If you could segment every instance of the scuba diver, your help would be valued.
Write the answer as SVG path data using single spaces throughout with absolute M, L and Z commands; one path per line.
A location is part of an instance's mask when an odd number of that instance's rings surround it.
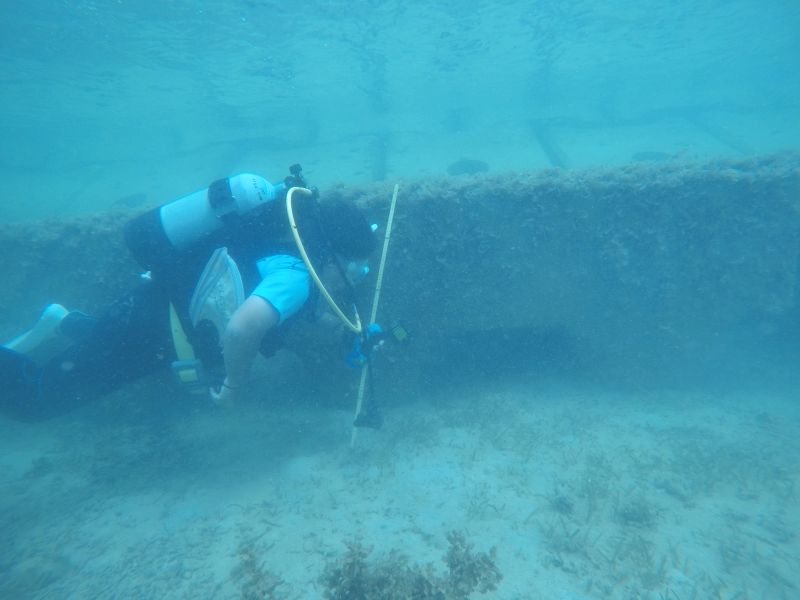
M 0 379 L 4 387 L 0 411 L 20 420 L 34 421 L 59 415 L 159 369 L 171 368 L 179 382 L 195 393 L 209 393 L 216 404 L 230 405 L 247 383 L 252 363 L 258 352 L 268 356 L 276 351 L 290 323 L 304 316 L 314 320 L 318 298 L 322 295 L 336 308 L 325 287 L 341 288 L 349 305 L 355 306 L 353 285 L 368 272 L 367 261 L 377 245 L 374 229 L 354 204 L 340 200 L 320 201 L 316 190 L 308 190 L 299 165 L 292 165 L 290 175 L 276 185 L 257 175 L 243 174 L 216 181 L 206 188 L 141 214 L 125 225 L 125 241 L 135 260 L 146 270 L 139 285 L 95 317 L 51 303 L 32 329 L 0 347 Z

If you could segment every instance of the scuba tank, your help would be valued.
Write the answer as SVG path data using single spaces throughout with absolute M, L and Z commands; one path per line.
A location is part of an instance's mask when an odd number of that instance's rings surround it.
M 273 184 L 258 175 L 245 173 L 214 181 L 208 187 L 155 208 L 133 219 L 126 224 L 124 232 L 126 243 L 136 261 L 146 270 L 158 270 L 160 266 L 174 262 L 214 235 L 253 211 L 274 201 L 283 199 L 288 189 L 293 186 L 305 186 L 300 165 L 293 165 L 290 169 L 291 175 L 278 184 Z
M 283 183 L 274 186 L 262 177 L 251 174 L 240 174 L 228 178 L 215 181 L 207 188 L 165 204 L 159 208 L 159 220 L 166 236 L 173 247 L 178 250 L 185 250 L 205 236 L 223 227 L 226 220 L 230 220 L 235 216 L 241 216 L 262 205 L 273 200 L 286 190 Z

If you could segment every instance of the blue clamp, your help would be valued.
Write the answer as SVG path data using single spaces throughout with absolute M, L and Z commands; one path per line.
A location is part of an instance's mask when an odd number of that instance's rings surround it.
M 367 363 L 371 351 L 375 346 L 379 345 L 384 334 L 383 328 L 378 323 L 370 323 L 361 336 L 356 338 L 353 344 L 353 348 L 345 358 L 345 363 L 352 368 L 361 368 Z

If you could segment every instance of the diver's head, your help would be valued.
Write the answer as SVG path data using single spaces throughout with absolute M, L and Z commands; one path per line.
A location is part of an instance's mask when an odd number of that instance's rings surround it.
M 328 255 L 325 265 L 325 279 L 333 288 L 347 284 L 341 280 L 342 276 L 351 286 L 361 282 L 369 272 L 368 259 L 377 247 L 377 241 L 373 227 L 369 224 L 361 210 L 352 202 L 337 199 L 319 202 L 319 212 L 322 230 L 327 243 Z
M 330 247 L 330 250 L 346 262 L 355 261 L 366 261 L 377 247 L 377 240 L 372 228 L 359 208 L 352 202 L 337 199 L 328 201 L 321 201 L 319 205 L 321 217 L 321 224 Z

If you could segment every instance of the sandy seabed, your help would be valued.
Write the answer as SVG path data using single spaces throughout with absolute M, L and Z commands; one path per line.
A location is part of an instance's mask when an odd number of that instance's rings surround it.
M 99 422 L 95 412 L 35 426 L 0 422 L 0 549 L 0 598 L 325 598 L 330 592 L 321 577 L 356 541 L 371 549 L 367 562 L 384 560 L 394 549 L 414 564 L 431 564 L 434 573 L 446 570 L 447 532 L 460 531 L 479 553 L 495 548 L 494 561 L 503 578 L 495 590 L 470 596 L 507 599 L 616 598 L 735 600 L 797 598 L 800 588 L 800 408 L 787 397 L 666 392 L 621 393 L 563 386 L 510 384 L 504 388 L 452 390 L 398 407 L 385 407 L 386 423 L 381 432 L 363 431 L 350 449 L 350 411 L 287 405 L 272 408 L 250 401 L 230 411 L 204 408 Z

